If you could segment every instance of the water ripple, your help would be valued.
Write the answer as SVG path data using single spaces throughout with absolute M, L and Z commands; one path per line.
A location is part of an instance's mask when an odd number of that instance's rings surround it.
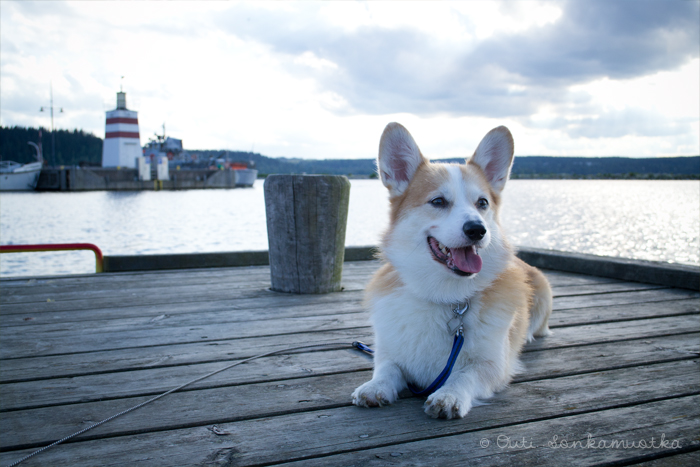
M 263 250 L 268 248 L 262 180 L 251 189 L 174 191 L 53 193 L 0 193 L 0 240 L 1 244 L 89 242 L 97 244 L 106 255 L 115 255 Z M 506 187 L 501 215 L 502 224 L 514 245 L 641 259 L 694 264 L 700 264 L 700 182 L 694 181 L 513 180 Z M 386 190 L 377 180 L 352 180 L 346 242 L 348 246 L 376 245 L 387 224 L 388 202 Z M 94 272 L 94 255 L 90 252 L 64 252 L 0 254 L 0 276 L 84 273 Z

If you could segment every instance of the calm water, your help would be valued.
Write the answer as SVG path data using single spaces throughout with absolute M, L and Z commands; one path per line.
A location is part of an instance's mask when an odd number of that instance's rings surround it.
M 105 255 L 267 250 L 263 182 L 258 180 L 252 189 L 144 192 L 24 193 L 0 193 L 0 244 L 89 242 L 98 245 Z M 506 187 L 501 219 L 514 245 L 518 245 L 612 256 L 693 264 L 700 264 L 700 182 L 694 181 L 512 180 Z M 386 191 L 380 182 L 372 180 L 352 180 L 346 246 L 376 245 L 387 221 L 388 202 Z M 1 277 L 94 272 L 94 255 L 90 252 L 63 252 L 57 253 L 0 254 L 0 273 Z

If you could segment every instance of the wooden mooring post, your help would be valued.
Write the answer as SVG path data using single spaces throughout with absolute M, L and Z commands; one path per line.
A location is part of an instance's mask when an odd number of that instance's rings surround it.
M 350 187 L 350 183 L 346 176 L 318 175 L 271 175 L 266 178 L 264 185 L 272 290 L 297 294 L 326 293 L 340 290 L 344 255 L 344 250 Z

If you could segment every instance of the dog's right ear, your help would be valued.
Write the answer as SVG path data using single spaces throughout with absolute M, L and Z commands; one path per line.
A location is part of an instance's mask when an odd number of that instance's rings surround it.
M 419 166 L 426 162 L 413 138 L 407 130 L 400 124 L 394 122 L 388 124 L 384 130 L 380 142 L 377 164 L 379 175 L 383 184 L 388 188 L 392 197 L 402 195 Z
M 498 192 L 502 191 L 509 177 L 513 162 L 514 150 L 514 144 L 512 135 L 508 129 L 503 125 L 493 129 L 487 133 L 479 144 L 474 155 L 468 162 L 475 164 L 482 169 L 492 187 Z

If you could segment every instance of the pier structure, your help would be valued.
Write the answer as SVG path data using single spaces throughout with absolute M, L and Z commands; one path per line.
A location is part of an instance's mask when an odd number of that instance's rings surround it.
M 349 344 L 355 341 L 375 344 L 368 311 L 362 306 L 365 284 L 381 266 L 370 248 L 346 248 L 341 291 L 324 294 L 291 294 L 271 291 L 268 251 L 132 257 L 106 257 L 104 274 L 0 279 L 0 412 L 0 465 L 10 465 L 44 446 L 112 417 L 110 421 L 26 460 L 21 466 L 93 466 L 98 465 L 155 467 L 209 465 L 264 466 L 496 466 L 633 465 L 647 467 L 700 465 L 700 372 L 700 297 L 697 267 L 520 248 L 520 258 L 543 269 L 554 293 L 551 335 L 526 344 L 522 357 L 525 370 L 506 388 L 459 420 L 434 420 L 422 412 L 425 399 L 405 394 L 392 406 L 370 409 L 352 406 L 351 391 L 372 377 L 372 359 Z M 124 413 L 169 391 L 169 395 Z
M 102 163 L 102 167 L 106 168 L 113 167 L 121 167 L 136 168 L 136 158 L 142 157 L 138 121 L 138 112 L 127 109 L 126 102 L 126 93 L 121 90 L 117 94 L 117 104 L 116 109 L 106 112 L 106 116 L 105 137 L 103 146 Z

